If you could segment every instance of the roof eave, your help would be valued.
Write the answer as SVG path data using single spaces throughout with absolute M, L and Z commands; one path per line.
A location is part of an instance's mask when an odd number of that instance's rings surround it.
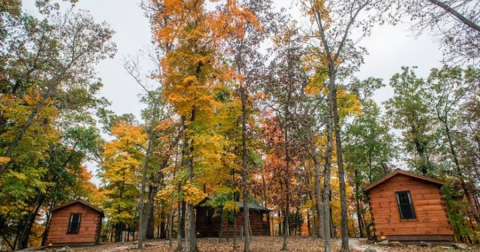
M 53 212 L 71 205 L 78 203 L 82 204 L 94 210 L 99 213 L 100 213 L 102 218 L 106 216 L 105 215 L 102 209 L 96 207 L 82 200 L 78 199 L 79 200 L 72 201 L 68 203 L 61 205 L 51 209 L 50 212 Z
M 395 176 L 400 174 L 403 175 L 418 179 L 436 184 L 443 186 L 444 184 L 443 182 L 435 179 L 424 176 L 419 175 L 405 171 L 401 170 L 397 170 L 392 173 L 375 182 L 364 188 L 364 193 L 366 193 L 377 186 L 385 182 L 391 178 Z

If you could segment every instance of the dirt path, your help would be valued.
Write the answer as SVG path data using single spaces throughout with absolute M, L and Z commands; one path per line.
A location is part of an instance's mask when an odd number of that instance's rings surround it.
M 362 251 L 362 252 L 369 248 L 376 250 L 378 252 L 387 252 L 387 251 L 377 246 L 373 246 L 366 243 L 366 239 L 364 238 L 350 238 L 349 241 L 350 248 L 358 251 Z M 339 241 L 339 245 L 341 242 L 342 241 Z

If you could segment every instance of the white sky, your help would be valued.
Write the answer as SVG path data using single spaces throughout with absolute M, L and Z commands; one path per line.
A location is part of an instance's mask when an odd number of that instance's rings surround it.
M 139 101 L 138 96 L 144 90 L 127 74 L 122 65 L 122 59 L 129 55 L 135 55 L 141 49 L 150 45 L 151 35 L 148 19 L 144 15 L 139 0 L 79 0 L 75 8 L 89 10 L 97 22 L 104 21 L 110 24 L 116 32 L 113 39 L 117 45 L 118 51 L 114 59 L 108 59 L 100 63 L 97 68 L 98 74 L 104 84 L 100 94 L 112 102 L 111 108 L 116 114 L 131 113 L 138 117 L 143 106 Z M 416 73 L 418 77 L 426 77 L 430 69 L 434 67 L 440 67 L 440 62 L 442 55 L 438 46 L 432 42 L 431 38 L 426 35 L 416 39 L 410 36 L 407 30 L 408 26 L 404 25 L 375 27 L 371 36 L 363 39 L 359 44 L 367 48 L 370 54 L 365 57 L 365 62 L 357 76 L 362 79 L 372 76 L 382 78 L 386 84 L 392 75 L 400 71 L 401 66 L 418 66 Z M 376 92 L 375 100 L 383 102 L 394 94 L 390 88 L 385 88 Z M 24 4 L 27 11 L 34 11 L 33 0 L 25 0 Z M 291 0 L 275 0 L 279 3 L 274 5 L 287 7 L 291 5 Z M 89 170 L 95 172 L 96 169 L 93 164 L 89 164 Z

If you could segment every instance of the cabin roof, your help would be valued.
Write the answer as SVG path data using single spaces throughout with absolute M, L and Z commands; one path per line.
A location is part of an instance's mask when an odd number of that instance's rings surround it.
M 248 203 L 248 208 L 250 209 L 264 211 L 270 211 L 270 210 L 260 205 L 255 204 L 251 203 Z M 240 202 L 236 201 L 235 204 L 241 208 L 243 208 L 243 202 Z
M 420 175 L 405 171 L 398 169 L 393 172 L 389 174 L 377 181 L 371 184 L 364 188 L 364 192 L 367 192 L 379 185 L 387 181 L 393 177 L 399 175 L 403 175 L 411 177 L 417 179 L 421 180 L 440 185 L 441 186 L 445 184 L 441 181 L 435 179 Z
M 105 217 L 103 210 L 88 203 L 80 199 L 67 203 L 56 207 L 52 209 L 51 208 L 51 212 L 53 212 L 61 209 L 78 203 L 81 204 L 82 204 L 94 210 L 99 213 L 100 213 L 101 217 Z

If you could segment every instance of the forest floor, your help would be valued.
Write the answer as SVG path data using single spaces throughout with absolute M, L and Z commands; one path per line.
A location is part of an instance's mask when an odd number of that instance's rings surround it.
M 362 252 L 369 248 L 373 249 L 377 252 L 429 252 L 452 251 L 462 251 L 451 248 L 441 247 L 431 247 L 409 246 L 395 247 L 383 246 L 376 244 L 372 244 L 364 239 L 357 239 L 351 238 L 350 245 L 351 252 Z M 303 237 L 288 237 L 288 252 L 306 252 L 323 251 L 323 241 L 319 239 L 315 239 Z M 254 237 L 250 246 L 252 252 L 277 252 L 281 250 L 283 242 L 282 237 Z M 233 239 L 223 239 L 223 242 L 219 242 L 218 238 L 198 238 L 198 247 L 200 252 L 224 252 L 233 251 Z M 94 247 L 76 248 L 72 248 L 71 251 L 80 252 L 109 252 L 138 251 L 134 242 L 126 243 L 114 243 L 106 244 Z M 152 240 L 145 243 L 149 245 L 142 251 L 169 252 L 169 240 Z M 340 248 L 340 240 L 334 239 L 332 243 L 332 251 L 338 251 Z M 236 251 L 243 252 L 243 242 L 238 240 L 238 246 Z M 480 246 L 469 250 L 480 252 Z M 173 243 L 173 249 L 176 245 L 176 239 Z

